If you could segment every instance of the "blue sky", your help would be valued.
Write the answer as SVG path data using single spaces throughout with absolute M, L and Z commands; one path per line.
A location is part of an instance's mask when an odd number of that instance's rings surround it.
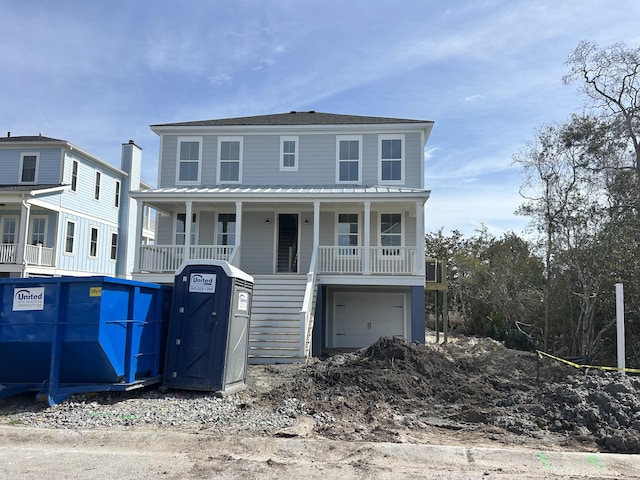
M 602 47 L 618 41 L 634 47 L 640 43 L 640 3 L 636 0 L 448 0 L 234 0 L 130 0 L 90 1 L 0 0 L 0 121 L 3 134 L 30 135 L 39 133 L 68 141 L 119 167 L 120 144 L 133 138 L 143 149 L 144 181 L 155 186 L 159 143 L 149 124 L 275 113 L 300 110 L 432 120 L 436 122 L 425 151 L 426 187 L 433 191 L 426 207 L 426 230 L 458 230 L 470 236 L 484 223 L 497 236 L 510 229 L 520 232 L 528 221 L 513 214 L 521 201 L 518 191 L 523 177 L 511 164 L 513 156 L 542 124 L 565 120 L 583 104 L 574 87 L 562 85 L 565 59 L 581 40 L 597 41 Z

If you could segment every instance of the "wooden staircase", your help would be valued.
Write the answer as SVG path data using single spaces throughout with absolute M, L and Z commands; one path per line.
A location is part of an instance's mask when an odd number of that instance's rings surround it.
M 302 332 L 300 309 L 302 309 L 306 283 L 306 275 L 291 274 L 279 275 L 254 275 L 254 285 L 251 312 L 251 318 L 249 340 L 249 364 L 306 362 L 305 347 L 307 332 Z

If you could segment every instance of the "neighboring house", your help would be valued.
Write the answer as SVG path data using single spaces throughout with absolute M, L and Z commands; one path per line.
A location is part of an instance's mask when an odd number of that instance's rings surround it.
M 424 187 L 424 148 L 434 122 L 429 121 L 331 114 L 314 111 L 155 125 L 150 127 L 160 138 L 158 188 L 131 193 L 141 210 L 144 204 L 158 211 L 156 245 L 139 245 L 133 278 L 162 283 L 172 283 L 174 273 L 184 259 L 224 259 L 254 277 L 250 340 L 250 361 L 254 363 L 302 361 L 326 348 L 351 348 L 367 346 L 382 336 L 397 336 L 424 343 L 424 300 L 425 278 L 424 241 L 424 205 L 430 194 Z
M 18 277 L 80 275 L 105 275 L 131 278 L 137 230 L 145 243 L 155 235 L 143 221 L 138 222 L 137 202 L 129 197 L 129 191 L 134 189 L 138 191 L 149 187 L 141 183 L 141 149 L 132 141 L 122 146 L 122 169 L 118 169 L 66 141 L 42 136 L 14 136 L 9 135 L 0 138 L 0 245 L 0 277 Z

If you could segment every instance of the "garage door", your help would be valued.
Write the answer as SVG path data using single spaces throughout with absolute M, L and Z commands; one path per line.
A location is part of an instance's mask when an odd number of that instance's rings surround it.
M 333 348 L 355 348 L 365 347 L 375 342 L 382 336 L 405 336 L 405 293 L 356 293 L 334 292 Z

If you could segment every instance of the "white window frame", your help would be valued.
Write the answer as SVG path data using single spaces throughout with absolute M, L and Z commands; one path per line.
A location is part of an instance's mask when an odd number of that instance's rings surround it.
M 96 171 L 94 177 L 94 190 L 93 197 L 94 201 L 99 201 L 100 199 L 100 192 L 102 180 L 101 178 L 102 176 L 100 171 Z
M 120 204 L 121 194 L 121 182 L 118 180 L 115 181 L 114 203 L 114 208 L 119 208 Z
M 99 250 L 99 240 L 100 232 L 98 226 L 90 226 L 89 231 L 88 257 L 93 259 L 98 258 Z M 92 255 L 92 249 L 95 243 L 95 251 Z M 96 237 L 94 241 L 93 234 L 95 231 Z
M 43 240 L 41 244 L 44 246 L 46 242 L 48 230 L 48 216 L 38 215 L 34 215 L 30 217 L 29 233 L 30 235 L 29 240 L 30 244 L 35 245 L 33 237 L 34 233 L 34 224 L 36 220 L 44 220 Z
M 111 261 L 115 261 L 117 260 L 118 250 L 118 234 L 115 232 L 111 232 L 110 245 L 110 254 L 109 252 L 110 257 L 109 257 Z M 115 238 L 115 242 L 114 244 L 114 240 Z
M 64 236 L 63 243 L 64 241 L 63 250 L 64 255 L 74 255 L 76 247 L 76 242 L 75 242 L 77 230 L 77 226 L 76 222 L 72 220 L 66 219 L 64 232 Z M 69 226 L 71 223 L 73 226 L 73 234 L 71 237 L 72 243 L 71 247 L 71 251 L 67 250 L 67 241 L 69 237 Z
M 174 218 L 173 233 L 173 239 L 174 245 L 179 246 L 181 245 L 184 246 L 186 241 L 186 212 L 177 212 Z M 198 212 L 192 212 L 191 246 L 197 245 L 198 233 Z M 185 215 L 185 230 L 180 232 L 177 231 L 178 219 L 178 215 Z M 183 243 L 177 243 L 177 237 L 180 233 L 184 238 Z
M 14 220 L 14 233 L 13 231 L 14 241 L 11 243 L 5 243 L 14 245 L 18 243 L 19 233 L 19 217 L 12 215 L 3 215 L 0 227 L 0 243 L 5 244 L 4 240 L 5 230 L 5 225 L 8 220 Z
M 391 211 L 383 211 L 378 213 L 378 243 L 379 247 L 386 248 L 392 250 L 397 248 L 401 248 L 405 246 L 405 216 L 403 212 Z M 400 234 L 385 234 L 382 230 L 382 215 L 400 215 Z M 400 240 L 400 245 L 396 246 L 386 246 L 382 244 L 382 235 L 390 235 L 399 236 Z M 384 255 L 394 256 L 400 254 L 400 252 L 394 253 L 393 251 L 384 253 Z
M 20 158 L 19 180 L 18 184 L 36 184 L 38 180 L 39 166 L 40 162 L 39 157 L 40 156 L 39 152 L 22 152 Z M 33 180 L 25 181 L 23 180 L 24 168 L 24 161 L 25 157 L 35 157 L 35 165 L 34 178 Z
M 235 212 L 220 212 L 216 214 L 216 230 L 215 235 L 216 241 L 216 245 L 234 246 L 236 241 L 237 227 L 237 218 Z M 234 231 L 231 233 L 227 231 L 223 231 L 220 227 L 220 215 L 234 215 Z M 227 240 L 230 238 L 234 238 L 232 243 L 227 242 L 226 244 L 219 241 L 221 236 L 225 236 Z
M 176 161 L 176 185 L 197 185 L 201 183 L 202 167 L 203 141 L 203 137 L 199 136 L 181 136 L 177 138 Z M 183 160 L 180 158 L 181 146 L 182 142 L 198 142 L 197 178 L 194 180 L 180 180 L 180 166 L 183 161 L 190 163 L 195 162 L 192 160 Z
M 73 192 L 77 192 L 77 186 L 79 174 L 79 162 L 76 160 L 72 160 L 71 169 L 71 175 L 70 182 L 71 188 L 69 189 Z M 75 168 L 75 173 L 74 171 Z
M 243 157 L 243 136 L 222 136 L 218 138 L 216 180 L 217 184 L 242 184 Z M 233 181 L 229 180 L 221 180 L 221 169 L 222 163 L 231 163 L 231 161 L 221 159 L 222 150 L 221 146 L 223 142 L 239 142 L 239 147 L 238 172 L 238 180 Z M 236 163 L 236 160 L 232 161 Z
M 378 142 L 378 180 L 380 184 L 395 184 L 397 185 L 405 183 L 405 167 L 406 163 L 405 150 L 405 134 L 380 134 Z M 401 140 L 401 159 L 382 159 L 382 148 L 383 140 Z M 386 180 L 383 179 L 383 161 L 399 161 L 401 165 L 400 179 Z
M 356 247 L 362 246 L 362 226 L 363 216 L 360 212 L 352 211 L 340 211 L 336 212 L 335 219 L 335 244 L 338 248 L 337 255 L 341 257 L 353 257 L 358 255 L 358 249 L 353 249 L 353 246 L 340 246 L 339 241 L 340 234 L 339 227 L 340 223 L 339 219 L 340 215 L 357 215 L 357 242 Z M 348 250 L 353 250 L 351 253 L 346 253 L 341 250 Z
M 298 171 L 299 159 L 299 136 L 280 136 L 280 171 Z M 284 149 L 285 142 L 294 142 L 295 144 L 294 152 L 285 152 Z M 293 155 L 294 161 L 294 166 L 289 166 L 285 165 L 285 155 Z
M 362 157 L 363 153 L 363 135 L 340 135 L 336 137 L 336 184 L 355 184 L 360 185 L 362 182 L 362 167 L 363 161 Z M 352 180 L 340 180 L 340 166 L 341 162 L 340 155 L 340 143 L 343 141 L 358 141 L 358 177 L 356 181 Z

